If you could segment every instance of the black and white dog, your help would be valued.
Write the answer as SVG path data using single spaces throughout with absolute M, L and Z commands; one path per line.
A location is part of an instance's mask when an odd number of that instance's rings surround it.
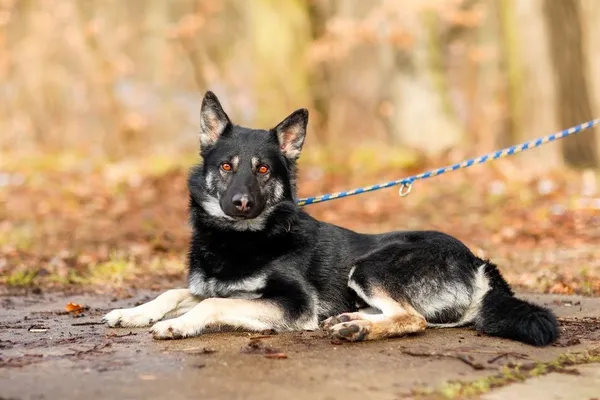
M 478 331 L 535 345 L 549 345 L 558 337 L 557 319 L 549 310 L 516 298 L 494 264 L 476 257 L 461 241 L 442 233 L 430 231 L 396 232 L 373 235 L 361 234 L 314 219 L 296 206 L 296 165 L 305 137 L 308 118 L 307 109 L 297 110 L 271 130 L 250 129 L 232 124 L 215 95 L 208 91 L 202 103 L 200 140 L 202 164 L 193 169 L 189 177 L 190 215 L 193 231 L 189 253 L 189 285 L 187 289 L 169 290 L 152 301 L 134 308 L 113 310 L 103 319 L 110 326 L 139 327 L 153 325 L 152 331 L 156 339 L 172 339 L 201 335 L 207 328 L 224 327 L 253 331 L 272 329 L 281 331 L 318 329 L 319 323 L 335 337 L 351 341 L 371 340 L 399 336 L 424 330 L 428 327 L 455 327 L 473 325 Z

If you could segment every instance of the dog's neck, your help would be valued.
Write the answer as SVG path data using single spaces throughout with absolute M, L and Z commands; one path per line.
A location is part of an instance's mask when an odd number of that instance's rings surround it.
M 274 259 L 291 250 L 294 246 L 298 228 L 299 211 L 295 203 L 289 202 L 283 203 L 275 209 L 268 219 L 264 228 L 258 231 L 226 229 L 222 226 L 211 221 L 212 217 L 205 212 L 200 205 L 192 199 L 190 203 L 190 220 L 193 231 L 190 246 L 190 265 L 200 266 L 206 276 L 237 276 L 241 278 L 254 273 L 264 267 L 270 259 Z

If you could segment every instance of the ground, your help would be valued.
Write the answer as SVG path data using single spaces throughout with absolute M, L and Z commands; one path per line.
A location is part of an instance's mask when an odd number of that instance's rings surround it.
M 211 333 L 198 338 L 164 342 L 153 340 L 147 329 L 108 329 L 99 323 L 104 312 L 149 300 L 162 290 L 185 285 L 185 257 L 188 240 L 186 170 L 194 160 L 183 157 L 179 160 L 149 159 L 110 163 L 66 157 L 4 159 L 0 159 L 0 399 L 158 398 L 259 398 L 375 399 L 483 397 L 489 399 L 515 398 L 515 391 L 540 394 L 544 398 L 592 399 L 591 393 L 600 393 L 600 245 L 600 204 L 596 177 L 571 171 L 531 173 L 531 169 L 503 161 L 416 183 L 410 195 L 401 199 L 392 189 L 305 207 L 314 217 L 363 232 L 379 232 L 396 229 L 427 229 L 444 231 L 464 241 L 479 257 L 491 259 L 522 296 L 553 308 L 561 318 L 561 338 L 555 346 L 541 349 L 501 339 L 480 336 L 468 329 L 428 330 L 423 334 L 373 343 L 345 344 L 333 342 L 320 331 L 282 334 Z M 302 165 L 299 186 L 301 197 L 352 188 L 407 176 L 452 160 L 397 163 L 398 157 L 379 152 L 371 155 L 360 151 L 341 158 L 310 159 Z M 64 311 L 70 302 L 86 306 L 84 312 Z
M 116 399 L 182 399 L 186 398 L 243 399 L 291 398 L 298 399 L 352 399 L 453 398 L 468 394 L 500 397 L 496 396 L 506 385 L 547 373 L 578 377 L 577 386 L 570 383 L 566 392 L 550 391 L 542 381 L 533 391 L 563 399 L 591 399 L 589 387 L 600 388 L 600 364 L 590 364 L 585 374 L 579 371 L 581 364 L 600 361 L 600 300 L 574 296 L 528 295 L 524 297 L 552 307 L 560 317 L 562 337 L 554 347 L 538 348 L 506 340 L 482 336 L 469 329 L 431 329 L 422 334 L 385 341 L 352 344 L 333 341 L 320 331 L 276 334 L 269 332 L 258 334 L 235 332 L 210 333 L 197 338 L 171 341 L 155 341 L 146 329 L 111 329 L 100 324 L 101 315 L 113 308 L 133 306 L 158 294 L 146 291 L 128 299 L 118 300 L 105 295 L 67 295 L 56 293 L 3 298 L 0 322 L 0 399 Z M 65 312 L 65 305 L 72 302 L 90 307 L 79 314 Z

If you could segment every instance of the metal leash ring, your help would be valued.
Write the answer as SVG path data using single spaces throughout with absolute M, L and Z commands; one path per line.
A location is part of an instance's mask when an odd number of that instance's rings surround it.
M 398 193 L 400 197 L 404 197 L 406 196 L 411 192 L 412 188 L 412 183 L 403 183 L 400 187 Z

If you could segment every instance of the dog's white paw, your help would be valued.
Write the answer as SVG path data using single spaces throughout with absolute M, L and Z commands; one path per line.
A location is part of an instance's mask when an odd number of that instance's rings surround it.
M 179 339 L 187 337 L 198 336 L 202 330 L 202 326 L 195 324 L 190 321 L 183 318 L 177 318 L 175 319 L 159 322 L 153 325 L 151 332 L 153 335 L 154 339 Z
M 163 318 L 163 315 L 144 308 L 136 307 L 135 308 L 121 309 L 117 309 L 110 312 L 104 316 L 103 321 L 111 327 L 144 327 L 149 326 Z

